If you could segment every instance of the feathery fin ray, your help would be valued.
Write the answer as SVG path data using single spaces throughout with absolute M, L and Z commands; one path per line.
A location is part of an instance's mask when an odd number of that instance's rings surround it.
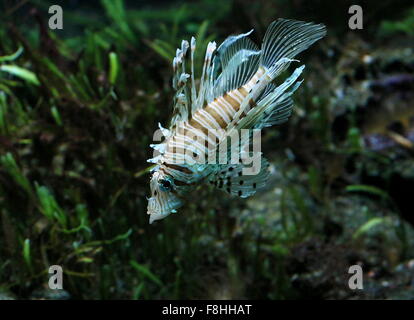
M 291 116 L 293 103 L 292 96 L 302 82 L 299 78 L 305 66 L 298 67 L 280 86 L 273 81 L 294 62 L 300 62 L 294 57 L 325 35 L 326 31 L 324 25 L 283 19 L 278 19 L 269 26 L 260 49 L 248 37 L 252 31 L 227 38 L 217 49 L 215 42 L 209 42 L 205 55 L 200 81 L 196 82 L 194 73 L 196 42 L 193 37 L 190 42 L 183 41 L 173 61 L 174 76 L 172 82 L 175 92 L 172 118 L 169 129 L 160 127 L 165 138 L 163 142 L 151 145 L 159 154 L 147 161 L 157 164 L 152 171 L 150 186 L 152 195 L 148 200 L 148 208 L 147 212 L 150 216 L 150 223 L 156 220 L 163 219 L 182 205 L 181 197 L 198 183 L 209 182 L 228 193 L 244 198 L 253 194 L 264 186 L 268 177 L 268 163 L 254 147 L 256 130 L 285 122 Z M 260 168 L 257 174 L 243 172 L 251 166 L 239 161 L 234 161 L 232 153 L 235 149 L 239 158 L 247 160 L 260 156 Z M 210 160 L 213 155 L 219 164 L 186 162 L 191 158 L 200 157 Z M 202 140 L 193 140 L 187 133 L 194 134 Z M 189 55 L 189 68 L 185 63 Z M 214 133 L 218 128 L 223 133 Z M 186 161 L 178 164 L 177 159 Z M 212 137 L 210 129 L 214 129 Z

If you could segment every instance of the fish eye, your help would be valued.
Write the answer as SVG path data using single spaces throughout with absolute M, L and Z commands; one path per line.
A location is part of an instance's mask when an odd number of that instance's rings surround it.
M 160 189 L 163 191 L 168 191 L 172 190 L 172 185 L 170 181 L 166 179 L 162 179 L 160 180 L 159 181 Z

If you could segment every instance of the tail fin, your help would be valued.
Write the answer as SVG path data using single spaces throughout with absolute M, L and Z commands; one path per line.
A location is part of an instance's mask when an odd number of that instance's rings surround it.
M 260 64 L 270 71 L 268 72 L 275 76 L 286 66 L 290 63 L 295 56 L 309 47 L 314 43 L 326 35 L 326 27 L 322 24 L 307 23 L 300 21 L 282 19 L 278 19 L 271 24 L 267 30 L 262 45 L 262 52 Z

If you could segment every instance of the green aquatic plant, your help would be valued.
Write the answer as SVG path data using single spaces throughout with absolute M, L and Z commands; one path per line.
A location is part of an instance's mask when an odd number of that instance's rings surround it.
M 57 202 L 54 197 L 46 187 L 35 184 L 36 192 L 39 200 L 40 206 L 40 211 L 50 220 L 56 219 L 59 225 L 63 228 L 67 228 L 67 215 Z
M 12 154 L 11 153 L 7 153 L 7 154 L 1 156 L 0 158 L 0 162 L 5 169 L 16 182 L 20 187 L 22 187 L 29 195 L 31 192 L 31 185 L 29 181 L 22 172 L 22 171 L 17 164 Z
M 392 21 L 386 20 L 381 22 L 379 30 L 379 34 L 383 36 L 389 36 L 394 35 L 400 33 L 410 35 L 414 35 L 414 7 L 405 14 L 405 17 L 399 20 L 396 20 Z
M 393 194 L 388 187 L 390 179 L 401 169 L 402 161 L 413 162 L 404 150 L 386 151 L 380 154 L 364 149 L 362 131 L 357 120 L 358 110 L 349 117 L 351 125 L 342 133 L 343 141 L 333 127 L 335 105 L 331 104 L 328 82 L 337 71 L 335 64 L 339 56 L 326 57 L 331 44 L 325 43 L 313 56 L 304 58 L 309 67 L 306 76 L 310 80 L 297 97 L 294 121 L 276 131 L 270 130 L 263 137 L 263 147 L 271 159 L 274 179 L 256 202 L 242 202 L 232 199 L 223 199 L 211 189 L 197 189 L 184 211 L 166 223 L 149 228 L 145 212 L 150 167 L 145 162 L 152 152 L 148 148 L 158 122 L 166 123 L 171 111 L 171 58 L 182 40 L 196 34 L 202 48 L 213 36 L 219 42 L 229 35 L 256 29 L 257 40 L 262 36 L 266 25 L 284 12 L 298 13 L 293 2 L 263 2 L 202 0 L 194 3 L 152 7 L 129 1 L 101 1 L 88 4 L 88 9 L 64 7 L 65 29 L 61 31 L 41 30 L 41 23 L 47 25 L 48 0 L 32 0 L 7 16 L 8 10 L 0 10 L 0 286 L 11 297 L 29 299 L 48 283 L 48 267 L 53 264 L 62 265 L 64 273 L 64 290 L 74 299 L 149 299 L 240 298 L 277 299 L 338 297 L 344 286 L 326 281 L 328 270 L 315 268 L 309 261 L 316 258 L 336 272 L 342 268 L 336 264 L 342 258 L 358 256 L 367 265 L 383 266 L 390 248 L 398 250 L 397 263 L 412 258 L 413 239 L 412 228 L 397 215 L 399 211 Z M 386 180 L 380 186 L 364 180 L 366 176 Z M 40 15 L 36 19 L 27 11 L 32 5 Z M 330 165 L 338 161 L 340 169 L 331 169 Z M 343 47 L 334 45 L 340 56 Z M 391 277 L 393 271 L 387 268 L 385 273 Z M 326 254 L 320 247 L 330 247 Z
M 22 251 L 24 262 L 25 260 L 26 266 L 30 269 L 32 269 L 31 249 L 30 246 L 30 239 L 25 239 L 23 243 L 23 253 Z
M 0 56 L 0 69 L 3 73 L 7 73 L 11 75 L 26 81 L 36 86 L 40 85 L 39 81 L 35 73 L 31 71 L 14 64 L 10 64 L 10 62 L 15 61 L 23 52 L 23 47 L 19 47 L 19 48 L 15 53 L 5 56 Z M 8 64 L 3 64 L 6 62 Z

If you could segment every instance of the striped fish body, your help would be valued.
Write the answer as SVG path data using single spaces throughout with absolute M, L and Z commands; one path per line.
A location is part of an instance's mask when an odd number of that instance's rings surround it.
M 206 175 L 207 169 L 214 170 L 210 163 L 206 164 L 200 171 L 200 164 L 195 171 L 204 172 L 201 176 L 190 170 L 195 167 L 190 165 L 185 165 L 185 163 L 197 161 L 197 158 L 206 159 L 209 153 L 216 151 L 219 145 L 227 135 L 230 125 L 234 119 L 242 104 L 247 99 L 249 99 L 248 103 L 251 108 L 255 106 L 255 102 L 253 98 L 248 98 L 248 94 L 263 74 L 264 70 L 260 68 L 249 82 L 239 88 L 230 91 L 216 98 L 204 107 L 196 111 L 189 120 L 182 122 L 172 136 L 168 138 L 162 161 L 168 169 L 163 171 L 178 170 L 191 175 L 182 181 L 187 181 L 198 180 Z M 173 165 L 173 163 L 181 161 L 181 165 Z M 184 154 L 194 159 L 185 159 Z M 242 119 L 246 114 L 242 113 L 239 119 Z M 202 163 L 207 161 L 198 161 Z
M 226 146 L 228 138 L 233 133 L 244 129 L 250 132 L 284 122 L 290 116 L 293 102 L 291 96 L 301 83 L 298 79 L 304 67 L 299 67 L 281 84 L 276 86 L 273 81 L 293 62 L 296 55 L 324 36 L 326 32 L 324 26 L 305 22 L 280 19 L 269 25 L 260 50 L 248 37 L 251 32 L 227 38 L 217 50 L 214 42 L 208 45 L 199 86 L 196 88 L 194 76 L 194 66 L 195 38 L 191 39 L 191 45 L 184 40 L 173 62 L 174 76 L 173 87 L 176 91 L 172 121 L 168 130 L 160 127 L 166 140 L 158 145 L 151 145 L 159 154 L 148 161 L 156 163 L 150 182 L 151 192 L 147 212 L 150 216 L 150 222 L 164 218 L 181 206 L 183 196 L 200 183 L 207 182 L 232 195 L 248 197 L 264 186 L 268 176 L 266 159 L 260 158 L 260 169 L 256 174 L 247 176 L 243 174 L 245 166 L 244 161 L 229 162 L 230 156 L 221 146 Z M 241 140 L 237 142 L 241 159 L 245 148 L 249 149 L 250 139 Z M 186 56 L 189 47 L 191 64 L 189 74 L 185 64 Z

